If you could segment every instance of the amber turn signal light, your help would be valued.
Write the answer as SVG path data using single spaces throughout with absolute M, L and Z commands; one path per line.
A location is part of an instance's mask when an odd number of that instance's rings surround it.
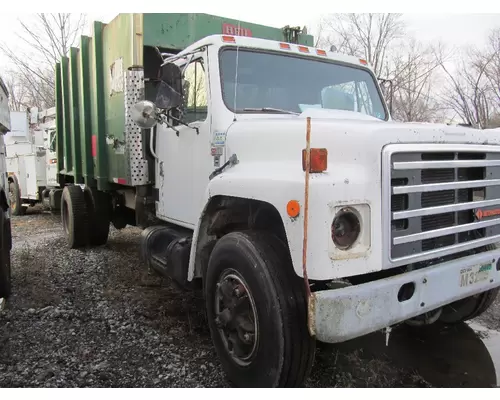
M 328 153 L 327 149 L 321 148 L 310 148 L 310 164 L 309 173 L 319 173 L 323 172 L 327 170 L 327 165 Z M 306 149 L 302 149 L 302 165 L 303 171 L 306 171 Z
M 287 214 L 292 218 L 296 218 L 300 213 L 300 205 L 298 201 L 294 200 L 290 200 L 287 205 Z

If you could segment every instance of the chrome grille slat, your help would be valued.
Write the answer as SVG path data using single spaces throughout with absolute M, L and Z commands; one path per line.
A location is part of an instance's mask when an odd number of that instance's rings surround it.
M 500 218 L 495 218 L 497 219 L 487 221 L 477 222 L 433 230 L 423 232 L 416 234 L 404 236 L 400 236 L 393 239 L 393 244 L 397 245 L 400 244 L 408 243 L 420 240 L 429 239 L 440 237 L 455 233 L 459 233 L 466 232 L 495 225 L 500 223 Z
M 438 183 L 418 185 L 406 186 L 399 186 L 392 189 L 392 194 L 405 194 L 414 193 L 431 192 L 440 191 L 461 189 L 478 188 L 496 186 L 500 186 L 500 179 L 493 179 L 489 180 L 458 181 L 454 182 Z
M 454 204 L 443 206 L 439 206 L 423 208 L 415 210 L 392 212 L 392 220 L 398 220 L 421 216 L 435 215 L 449 212 L 458 211 L 464 211 L 471 210 L 476 208 L 487 207 L 491 206 L 500 205 L 500 198 L 498 199 L 488 200 Z
M 481 247 L 500 242 L 500 235 L 493 236 L 471 241 L 458 244 L 450 246 L 423 252 L 415 256 L 409 256 L 398 259 L 398 264 L 402 265 L 424 261 L 431 259 L 436 258 L 447 256 L 464 251 L 475 249 Z
M 495 167 L 500 166 L 500 160 L 451 160 L 447 161 L 421 161 L 399 162 L 393 162 L 393 170 L 429 169 L 463 168 L 484 167 Z
M 453 144 L 394 144 L 384 147 L 382 161 L 382 197 L 384 225 L 383 235 L 385 268 L 390 268 L 413 264 L 423 265 L 430 262 L 465 256 L 471 251 L 492 244 L 500 244 L 500 146 Z

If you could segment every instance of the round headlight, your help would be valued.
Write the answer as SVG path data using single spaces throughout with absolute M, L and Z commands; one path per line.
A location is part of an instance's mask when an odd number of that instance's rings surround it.
M 333 221 L 331 229 L 332 239 L 337 248 L 343 250 L 348 250 L 355 243 L 359 236 L 360 232 L 360 221 L 357 213 L 350 209 L 344 209 L 338 212 Z

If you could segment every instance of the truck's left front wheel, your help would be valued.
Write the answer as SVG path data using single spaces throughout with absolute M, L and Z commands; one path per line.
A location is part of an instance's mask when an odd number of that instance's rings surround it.
M 311 369 L 315 351 L 315 341 L 309 334 L 307 326 L 307 305 L 303 281 L 295 275 L 286 246 L 277 238 L 265 232 L 234 232 L 223 237 L 216 244 L 211 254 L 204 284 L 208 320 L 214 345 L 229 380 L 238 387 L 291 387 L 302 386 Z

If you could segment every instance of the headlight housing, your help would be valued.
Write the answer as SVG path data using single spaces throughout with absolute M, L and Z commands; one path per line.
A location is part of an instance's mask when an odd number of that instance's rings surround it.
M 359 237 L 361 229 L 361 225 L 359 215 L 354 209 L 348 208 L 343 208 L 336 214 L 331 226 L 331 235 L 335 246 L 341 250 L 349 250 L 356 242 Z

